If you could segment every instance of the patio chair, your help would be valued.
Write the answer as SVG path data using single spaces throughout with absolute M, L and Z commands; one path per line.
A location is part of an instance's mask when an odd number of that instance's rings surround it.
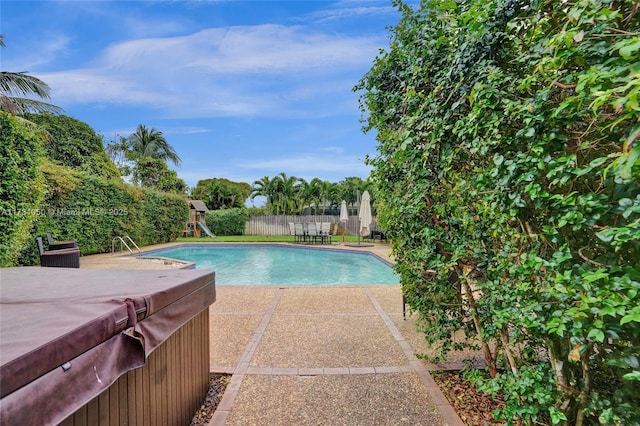
M 294 241 L 297 242 L 305 242 L 307 237 L 304 227 L 302 223 L 294 223 Z
M 312 238 L 315 243 L 319 238 L 322 244 L 323 243 L 325 242 L 326 236 L 319 231 L 315 222 L 309 222 L 311 223 L 307 223 L 307 238 L 310 242 Z
M 50 233 L 46 234 L 48 245 L 49 250 L 56 250 L 70 248 L 77 248 L 77 243 L 75 240 L 61 241 L 54 241 Z
M 79 268 L 80 260 L 79 262 L 80 252 L 78 248 L 69 248 L 46 251 L 44 251 L 42 238 L 37 236 L 36 240 L 40 256 L 40 263 L 42 267 L 56 267 L 75 268 Z
M 373 241 L 373 240 L 377 240 L 382 241 L 386 240 L 385 234 L 383 230 L 382 230 L 378 227 L 377 223 L 374 222 L 371 227 L 371 230 L 369 235 L 366 239 Z
M 369 239 L 373 240 L 377 240 L 381 241 L 386 240 L 385 233 L 379 230 L 372 230 L 370 234 Z

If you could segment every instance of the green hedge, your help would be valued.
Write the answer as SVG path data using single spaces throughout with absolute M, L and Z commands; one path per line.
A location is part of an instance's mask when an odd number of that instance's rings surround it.
M 0 236 L 0 267 L 10 266 L 15 263 L 21 249 L 29 236 L 28 231 L 38 215 L 40 206 L 44 193 L 41 174 L 39 169 L 43 156 L 44 134 L 28 123 L 14 116 L 0 112 Z
M 249 217 L 248 210 L 244 208 L 234 208 L 230 209 L 214 210 L 206 213 L 207 226 L 215 235 L 243 235 L 246 223 Z
M 39 215 L 30 233 L 30 237 L 45 236 L 48 231 L 58 240 L 76 240 L 83 255 L 97 253 L 110 252 L 113 237 L 129 235 L 139 246 L 168 242 L 180 236 L 185 222 L 188 217 L 188 205 L 185 197 L 173 194 L 162 193 L 147 189 L 136 188 L 118 181 L 97 177 L 54 164 L 46 160 L 42 169 L 48 191 Z M 37 250 L 34 240 L 28 240 L 20 260 L 21 265 L 38 264 Z
M 362 105 L 368 111 L 367 128 L 377 130 L 378 156 L 369 159 L 378 189 L 378 216 L 394 245 L 395 264 L 409 304 L 420 313 L 426 340 L 442 349 L 441 356 L 461 346 L 455 333 L 463 329 L 482 348 L 489 377 L 469 371 L 482 390 L 502 397 L 506 403 L 494 415 L 508 425 L 521 419 L 524 424 L 607 425 L 640 425 L 640 106 L 640 38 L 636 1 L 466 1 L 432 0 L 414 8 L 398 3 L 404 17 L 392 32 L 389 52 L 382 52 L 358 88 L 363 90 Z
M 44 141 L 45 156 L 56 163 L 75 169 L 106 178 L 112 178 L 116 179 L 120 177 L 120 172 L 104 150 L 102 139 L 89 125 L 74 118 L 63 115 L 55 115 L 46 113 L 24 115 L 26 119 L 36 124 L 46 132 L 48 137 Z
M 105 156 L 98 141 L 89 127 L 74 119 L 49 117 L 47 123 L 58 123 L 59 134 L 79 128 L 84 130 L 75 136 L 74 148 L 69 144 L 65 145 L 69 150 L 63 157 L 73 151 L 78 159 L 77 164 L 59 165 L 57 156 L 46 158 L 45 146 L 51 143 L 51 127 L 48 136 L 42 126 L 0 111 L 0 236 L 0 267 L 23 265 L 34 265 L 39 263 L 35 238 L 50 233 L 58 240 L 72 239 L 77 241 L 83 255 L 110 251 L 113 237 L 128 235 L 140 246 L 168 242 L 180 236 L 189 211 L 186 197 L 127 185 L 109 171 L 102 173 L 83 167 L 89 163 L 102 170 Z M 90 138 L 87 143 L 93 147 L 87 152 L 77 149 L 82 138 Z

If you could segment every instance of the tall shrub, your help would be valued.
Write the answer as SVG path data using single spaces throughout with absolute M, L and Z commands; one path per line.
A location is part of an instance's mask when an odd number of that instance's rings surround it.
M 87 174 L 45 160 L 42 169 L 48 191 L 40 209 L 41 213 L 37 218 L 30 233 L 33 238 L 50 233 L 57 239 L 65 240 L 70 239 L 76 240 L 83 255 L 111 251 L 114 236 L 129 236 L 140 246 L 168 242 L 180 236 L 189 211 L 186 198 L 179 195 L 163 193 L 148 189 L 141 189 L 125 184 L 119 179 L 106 179 Z M 36 264 L 38 260 L 35 244 L 31 239 L 26 245 L 20 259 L 20 264 Z
M 155 244 L 173 241 L 178 237 L 182 235 L 185 223 L 188 219 L 189 215 L 189 207 L 186 197 L 181 195 L 156 191 L 151 189 L 142 189 L 142 201 L 139 212 L 143 215 L 138 220 L 142 223 L 138 227 L 134 235 L 145 244 Z
M 206 214 L 207 227 L 216 235 L 243 235 L 244 233 L 246 223 L 249 217 L 248 210 L 245 208 L 233 208 L 229 209 L 225 209 L 208 211 Z
M 450 334 L 464 328 L 484 352 L 490 379 L 477 379 L 487 391 L 504 393 L 508 404 L 495 415 L 509 422 L 519 417 L 528 422 L 635 424 L 640 416 L 640 307 L 640 158 L 638 109 L 640 45 L 636 2 L 583 0 L 577 2 L 509 0 L 457 2 L 433 0 L 414 10 L 398 2 L 404 17 L 393 30 L 390 49 L 380 55 L 361 82 L 363 110 L 368 112 L 366 128 L 378 130 L 379 154 L 369 160 L 379 192 L 379 219 L 391 236 L 405 294 L 420 314 L 428 341 L 440 344 L 444 355 L 452 346 Z
M 43 158 L 43 151 L 44 134 L 34 126 L 17 117 L 0 111 L 0 267 L 13 265 L 16 261 L 21 249 L 30 236 L 29 231 L 33 222 L 39 215 L 40 203 L 44 195 L 44 189 L 40 172 L 40 164 Z
M 25 118 L 34 123 L 46 131 L 47 137 L 44 144 L 46 157 L 59 164 L 101 177 L 118 179 L 120 175 L 118 170 L 105 151 L 101 137 L 87 124 L 69 116 L 46 113 L 38 114 L 25 114 Z

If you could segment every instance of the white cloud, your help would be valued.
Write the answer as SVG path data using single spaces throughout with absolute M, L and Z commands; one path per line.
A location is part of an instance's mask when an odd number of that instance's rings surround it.
M 347 7 L 342 7 L 324 10 L 317 12 L 310 16 L 313 19 L 317 22 L 323 22 L 344 19 L 352 19 L 355 17 L 359 17 L 373 15 L 381 15 L 395 13 L 396 9 L 391 6 L 351 6 L 349 1 L 343 4 L 350 5 Z
M 317 32 L 298 26 L 259 25 L 208 29 L 185 36 L 141 39 L 112 44 L 89 61 L 85 68 L 42 74 L 38 75 L 52 87 L 53 102 L 63 105 L 82 103 L 107 103 L 149 106 L 165 112 L 165 116 L 182 117 L 197 117 L 304 114 L 310 99 L 326 99 L 337 105 L 338 96 L 347 99 L 355 82 L 345 78 L 345 73 L 355 70 L 366 70 L 373 59 L 381 42 L 381 38 L 351 37 Z
M 358 66 L 370 62 L 380 44 L 381 38 L 350 37 L 324 34 L 298 26 L 266 25 L 206 29 L 187 36 L 139 39 L 110 45 L 94 62 L 97 66 L 117 72 L 130 72 L 153 70 L 159 76 L 191 70 L 193 74 L 213 75 L 264 74 L 285 74 L 295 78 L 296 73 L 317 70 L 324 72 L 332 69 L 336 72 L 350 66 Z
M 17 57 L 10 61 L 3 61 L 2 68 L 16 72 L 37 70 L 40 66 L 48 64 L 54 60 L 59 58 L 65 56 L 69 48 L 72 39 L 64 34 L 54 34 L 50 32 L 38 43 L 37 50 L 27 49 L 21 49 L 21 54 Z M 16 49 L 11 44 L 11 40 L 5 40 L 8 49 Z
M 344 148 L 340 147 L 336 147 L 328 146 L 326 147 L 321 147 L 320 150 L 328 153 L 332 153 L 338 155 L 342 155 L 344 152 Z
M 358 173 L 368 169 L 361 159 L 352 156 L 326 155 L 326 152 L 318 151 L 318 153 L 303 153 L 293 156 L 247 162 L 239 162 L 237 166 L 245 169 L 268 170 L 272 170 L 276 174 L 283 170 L 293 174 L 303 173 L 307 175 L 316 176 L 326 174 L 326 172 L 339 172 L 346 176 L 348 173 Z
M 163 131 L 163 133 L 168 134 L 196 134 L 209 133 L 213 130 L 209 128 L 199 127 L 170 127 Z

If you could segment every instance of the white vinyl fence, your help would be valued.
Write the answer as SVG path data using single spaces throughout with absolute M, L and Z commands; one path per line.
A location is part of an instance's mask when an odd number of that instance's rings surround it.
M 319 223 L 326 222 L 339 225 L 341 231 L 346 228 L 346 235 L 356 235 L 359 228 L 358 216 L 354 215 L 350 216 L 348 222 L 344 223 L 340 222 L 338 215 L 271 215 L 267 216 L 261 215 L 251 215 L 245 226 L 245 235 L 258 235 L 265 236 L 290 235 L 289 223 L 302 223 L 315 222 Z

